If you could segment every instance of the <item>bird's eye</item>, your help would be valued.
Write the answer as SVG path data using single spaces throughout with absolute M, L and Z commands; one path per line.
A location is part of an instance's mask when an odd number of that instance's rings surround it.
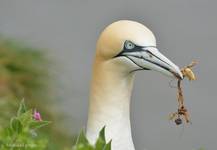
M 126 41 L 125 44 L 125 48 L 128 49 L 133 49 L 135 46 L 132 42 L 128 41 Z

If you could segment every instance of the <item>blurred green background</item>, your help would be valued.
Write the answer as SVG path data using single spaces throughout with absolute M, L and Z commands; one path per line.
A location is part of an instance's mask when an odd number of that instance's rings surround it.
M 17 109 L 21 100 L 24 99 L 28 107 L 35 108 L 40 111 L 43 119 L 53 121 L 50 125 L 40 130 L 40 134 L 48 139 L 48 150 L 55 150 L 59 149 L 61 150 L 68 147 L 71 147 L 74 139 L 72 135 L 68 134 L 66 129 L 61 128 L 60 121 L 62 125 L 64 116 L 59 112 L 55 108 L 57 104 L 57 98 L 55 94 L 55 90 L 51 87 L 55 86 L 55 78 L 51 73 L 50 69 L 54 67 L 54 63 L 46 54 L 46 50 L 39 49 L 28 46 L 22 41 L 17 41 L 13 39 L 8 39 L 1 36 L 0 39 L 0 111 L 1 109 L 0 118 L 0 131 L 6 126 L 8 125 L 10 118 L 16 114 Z

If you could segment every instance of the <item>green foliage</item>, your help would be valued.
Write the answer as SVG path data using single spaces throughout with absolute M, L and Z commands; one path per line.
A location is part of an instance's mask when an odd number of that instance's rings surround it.
M 24 45 L 23 43 L 12 40 L 2 39 L 4 38 L 0 37 L 0 106 L 1 110 L 0 119 L 0 129 L 5 125 L 5 120 L 8 120 L 14 112 L 16 105 L 16 101 L 22 99 L 27 99 L 26 103 L 30 106 L 35 106 L 44 112 L 48 115 L 52 115 L 45 107 L 45 105 L 48 101 L 50 99 L 50 95 L 47 94 L 50 88 L 49 83 L 50 85 L 49 78 L 50 80 L 49 71 L 50 63 L 42 51 L 37 49 L 31 48 Z M 43 99 L 43 105 L 40 101 L 40 99 Z
M 27 111 L 26 108 L 24 101 L 24 99 L 23 99 L 20 104 L 19 108 L 17 112 L 17 116 L 20 116 Z
M 10 124 L 10 129 L 15 133 L 20 134 L 22 132 L 23 126 L 20 120 L 16 117 L 15 117 L 11 119 Z
M 95 144 L 96 145 L 91 145 L 87 139 L 85 135 L 84 130 L 81 131 L 80 135 L 79 135 L 76 143 L 74 147 L 73 146 L 73 150 L 111 150 L 111 142 L 110 140 L 107 144 L 106 142 L 105 135 L 105 127 L 103 127 L 100 132 L 97 140 Z
M 5 38 L 0 35 L 0 112 L 0 133 L 7 125 L 8 120 L 16 113 L 16 109 L 19 99 L 25 99 L 26 106 L 33 107 L 37 107 L 43 114 L 43 118 L 47 118 L 53 122 L 56 122 L 49 126 L 49 128 L 46 127 L 39 131 L 41 135 L 48 138 L 48 142 L 49 141 L 47 150 L 62 150 L 66 145 L 66 147 L 70 146 L 73 136 L 65 133 L 68 131 L 63 130 L 63 125 L 59 124 L 63 122 L 62 116 L 63 115 L 56 111 L 57 109 L 54 110 L 57 100 L 55 92 L 53 87 L 55 87 L 55 80 L 53 74 L 52 76 L 53 63 L 50 59 L 46 54 L 47 51 L 43 49 L 33 48 L 29 46 L 22 42 Z M 17 112 L 17 117 L 25 111 L 23 103 L 19 104 L 23 106 L 19 108 L 22 109 Z M 25 121 L 28 122 L 28 119 Z M 32 124 L 33 126 L 36 124 Z
M 47 125 L 51 122 L 42 120 L 40 121 L 36 119 L 35 113 L 36 112 L 31 109 L 27 109 L 26 105 L 25 104 L 23 99 L 20 103 L 17 113 L 17 115 L 11 118 L 9 125 L 0 131 L 0 150 L 44 150 L 48 149 L 48 138 L 43 136 L 41 136 L 37 133 L 39 129 Z M 97 140 L 95 144 L 96 145 L 91 145 L 85 135 L 84 131 L 83 129 L 77 139 L 75 146 L 73 146 L 72 150 L 111 150 L 111 142 L 110 140 L 107 144 L 106 142 L 105 133 L 105 127 L 103 127 L 100 132 Z M 69 148 L 65 148 L 64 150 L 70 150 Z
M 48 140 L 44 137 L 42 137 L 37 134 L 37 130 L 42 127 L 47 125 L 51 122 L 47 121 L 36 121 L 34 118 L 32 109 L 28 110 L 27 109 L 24 103 L 24 101 L 22 101 L 18 110 L 17 115 L 11 118 L 10 123 L 9 125 L 2 130 L 1 129 L 0 136 L 0 149 L 3 150 L 45 150 L 47 146 Z

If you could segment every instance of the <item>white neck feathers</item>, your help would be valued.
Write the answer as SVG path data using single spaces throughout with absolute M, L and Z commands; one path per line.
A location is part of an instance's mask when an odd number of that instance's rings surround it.
M 90 98 L 89 111 L 87 129 L 87 137 L 93 144 L 96 140 L 99 132 L 102 127 L 106 125 L 106 137 L 107 141 L 112 139 L 112 150 L 134 150 L 134 147 L 131 134 L 130 115 L 130 100 L 133 83 L 134 75 L 133 73 L 127 74 L 119 68 L 116 64 L 104 61 L 99 60 L 96 58 L 95 62 L 91 87 Z

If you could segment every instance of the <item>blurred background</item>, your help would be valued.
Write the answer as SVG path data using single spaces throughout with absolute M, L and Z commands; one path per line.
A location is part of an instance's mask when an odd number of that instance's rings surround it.
M 137 73 L 136 81 L 132 99 L 132 109 L 131 117 L 134 142 L 137 150 L 147 149 L 152 150 L 160 149 L 165 150 L 193 150 L 202 147 L 208 150 L 213 150 L 217 148 L 217 123 L 216 78 L 217 74 L 216 63 L 217 23 L 216 10 L 217 2 L 213 0 L 166 0 L 162 1 L 156 0 L 64 0 L 18 0 L 0 0 L 0 129 L 16 109 L 20 100 L 24 98 L 29 106 L 38 108 L 45 119 L 52 120 L 52 124 L 42 132 L 50 139 L 48 149 L 53 150 L 71 146 L 80 130 L 86 124 L 88 103 L 89 87 L 91 76 L 91 70 L 95 49 L 95 44 L 100 33 L 108 24 L 121 19 L 128 19 L 141 22 L 153 31 L 157 39 L 158 49 L 179 66 L 185 66 L 195 59 L 200 63 L 194 68 L 198 80 L 191 83 L 187 81 L 184 82 L 184 93 L 186 101 L 186 105 L 190 112 L 193 125 L 186 125 L 178 127 L 168 120 L 168 114 L 177 110 L 176 89 L 169 86 L 170 80 L 158 73 L 147 71 Z M 176 85 L 176 81 L 170 84 Z

